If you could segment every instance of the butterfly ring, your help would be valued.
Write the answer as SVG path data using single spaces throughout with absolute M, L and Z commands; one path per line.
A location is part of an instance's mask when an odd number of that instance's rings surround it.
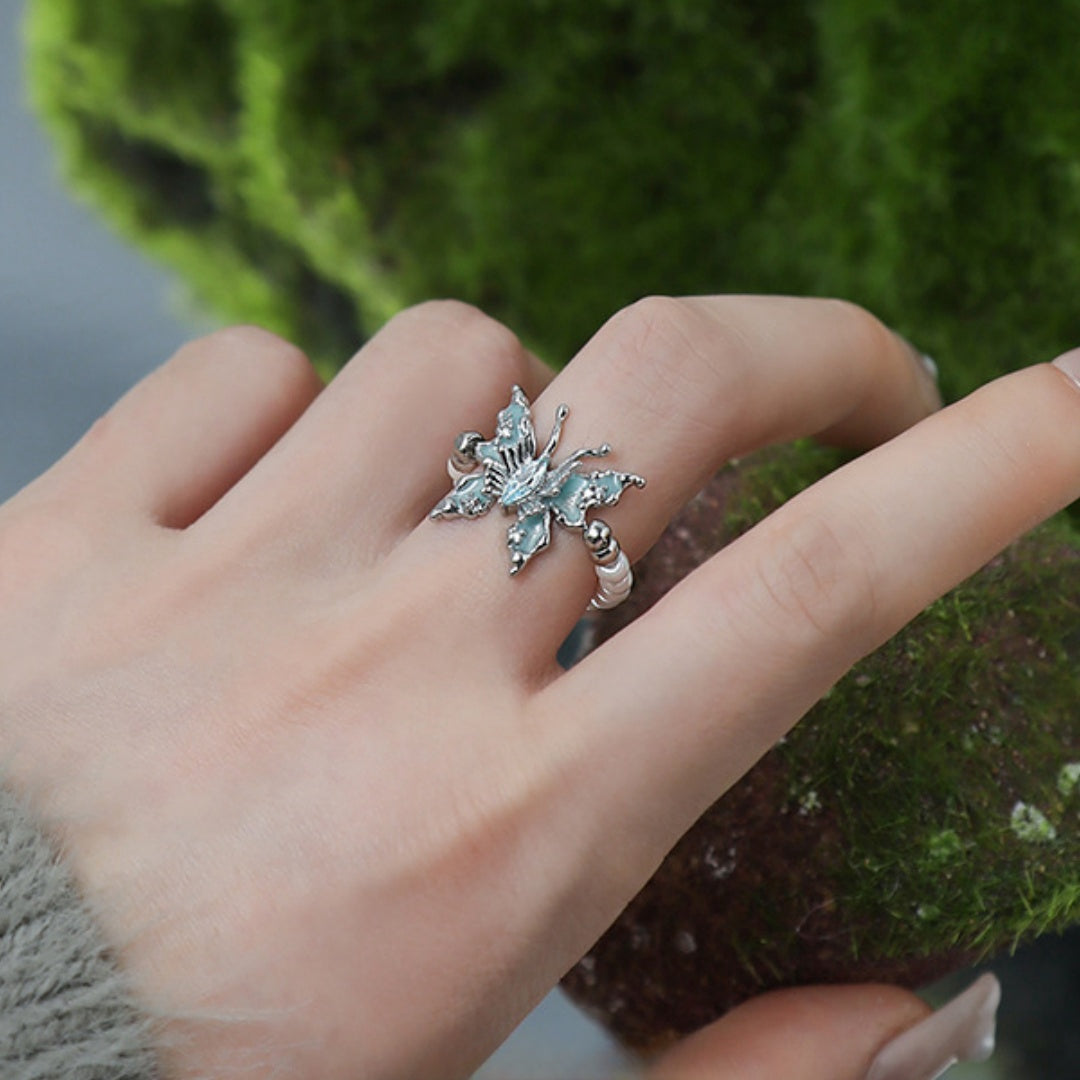
M 564 527 L 580 529 L 597 576 L 598 587 L 589 605 L 590 610 L 610 609 L 627 599 L 634 580 L 629 562 L 608 525 L 600 519 L 585 520 L 590 507 L 614 505 L 628 486 L 644 487 L 645 479 L 635 474 L 607 470 L 577 471 L 583 458 L 607 456 L 611 448 L 607 445 L 576 451 L 557 465 L 552 461 L 569 408 L 560 404 L 549 440 L 538 456 L 529 402 L 521 387 L 514 385 L 509 404 L 499 412 L 493 438 L 486 441 L 480 433 L 471 431 L 460 434 L 446 466 L 455 487 L 430 511 L 430 517 L 480 517 L 498 502 L 506 513 L 517 514 L 507 533 L 511 576 L 516 574 L 550 542 L 552 517 Z

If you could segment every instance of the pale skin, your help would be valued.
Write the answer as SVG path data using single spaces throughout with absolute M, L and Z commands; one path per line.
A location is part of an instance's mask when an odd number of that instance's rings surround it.
M 49 472 L 0 509 L 0 749 L 13 782 L 60 839 L 143 1005 L 165 1018 L 159 1037 L 167 1077 L 430 1078 L 467 1077 L 594 942 L 695 818 L 746 770 L 857 660 L 1021 533 L 1080 496 L 1080 390 L 1059 370 L 1043 363 L 996 381 L 944 411 L 913 351 L 870 315 L 845 302 L 726 297 L 646 300 L 614 317 L 556 379 L 499 324 L 468 306 L 443 301 L 405 311 L 376 335 L 325 390 L 300 352 L 267 332 L 239 327 L 193 342 L 127 395 Z M 872 450 L 797 498 L 679 584 L 661 603 L 566 674 L 553 657 L 592 593 L 594 577 L 579 537 L 564 533 L 516 579 L 508 576 L 503 515 L 450 523 L 425 517 L 449 486 L 443 464 L 460 430 L 489 432 L 513 382 L 526 389 L 541 433 L 561 403 L 570 405 L 563 447 L 612 444 L 608 465 L 648 477 L 604 515 L 632 560 L 641 557 L 675 511 L 729 457 L 805 434 Z M 746 1005 L 650 1066 L 653 1080 L 858 1080 L 882 1043 L 923 1016 L 925 1006 L 902 990 L 860 987 L 786 991 Z

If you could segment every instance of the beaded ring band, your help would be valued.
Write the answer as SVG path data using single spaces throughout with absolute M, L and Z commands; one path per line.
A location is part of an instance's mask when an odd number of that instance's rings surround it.
M 608 525 L 600 519 L 586 520 L 586 512 L 594 506 L 614 505 L 628 486 L 644 487 L 645 479 L 635 474 L 607 470 L 577 471 L 583 458 L 608 456 L 609 445 L 576 451 L 558 465 L 552 461 L 569 408 L 560 404 L 549 440 L 538 455 L 529 402 L 521 387 L 514 385 L 509 404 L 499 412 L 494 437 L 488 441 L 475 430 L 459 435 L 446 467 L 455 487 L 429 512 L 432 518 L 459 516 L 469 518 L 481 516 L 498 503 L 506 513 L 517 514 L 507 533 L 511 576 L 519 573 L 531 558 L 550 544 L 552 518 L 564 527 L 581 530 L 597 576 L 597 590 L 589 605 L 589 610 L 609 610 L 627 598 L 634 582 L 629 562 Z

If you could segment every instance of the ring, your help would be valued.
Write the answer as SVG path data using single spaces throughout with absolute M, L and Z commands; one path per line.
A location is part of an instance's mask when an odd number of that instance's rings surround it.
M 628 485 L 643 487 L 646 479 L 635 474 L 598 469 L 585 473 L 576 471 L 583 458 L 608 456 L 610 445 L 576 451 L 557 466 L 552 461 L 569 408 L 559 405 L 551 434 L 539 457 L 529 402 L 521 387 L 513 385 L 509 404 L 498 413 L 494 437 L 486 441 L 478 431 L 462 432 L 446 465 L 454 487 L 430 512 L 430 518 L 459 516 L 473 519 L 486 513 L 497 501 L 506 513 L 516 513 L 516 520 L 507 530 L 507 545 L 511 554 L 510 575 L 515 575 L 550 542 L 552 517 L 563 527 L 580 529 L 597 576 L 597 590 L 588 606 L 589 610 L 607 610 L 624 601 L 632 589 L 633 577 L 629 562 L 608 525 L 600 519 L 586 520 L 586 511 L 593 507 L 615 505 Z

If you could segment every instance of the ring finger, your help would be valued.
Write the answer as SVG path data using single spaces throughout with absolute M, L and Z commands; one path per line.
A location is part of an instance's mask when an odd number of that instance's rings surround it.
M 466 304 L 450 301 L 432 301 L 407 309 L 390 321 L 354 356 L 283 439 L 278 448 L 233 491 L 209 525 L 225 536 L 236 529 L 237 520 L 251 523 L 260 546 L 270 534 L 281 538 L 293 558 L 298 549 L 323 573 L 336 554 L 349 568 L 372 561 L 411 531 L 446 484 L 446 449 L 460 429 L 480 422 L 497 407 L 507 385 L 518 382 L 535 394 L 549 381 L 552 373 L 498 322 Z

